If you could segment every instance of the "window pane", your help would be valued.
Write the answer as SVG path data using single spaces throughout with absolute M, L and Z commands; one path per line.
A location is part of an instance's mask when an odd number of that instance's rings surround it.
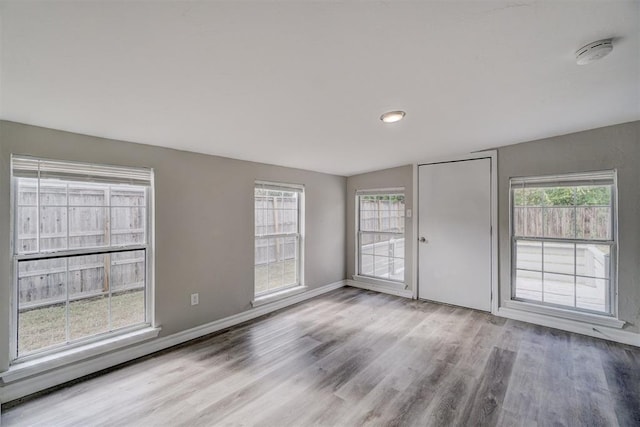
M 576 208 L 577 220 L 577 230 L 576 238 L 587 239 L 612 240 L 611 209 L 609 206 L 604 207 L 598 206 L 581 206 Z
M 281 287 L 285 284 L 284 279 L 284 265 L 283 261 L 284 257 L 284 238 L 271 238 L 269 241 L 269 255 L 268 288 L 271 290 Z
M 608 300 L 607 296 L 609 292 L 610 280 L 580 277 L 577 277 L 576 288 L 576 295 L 577 307 L 584 309 L 601 312 L 609 313 Z
M 388 279 L 389 278 L 390 268 L 392 268 L 392 265 L 390 265 L 392 259 L 387 257 L 375 256 L 374 254 L 374 271 L 373 276 L 381 278 Z
M 551 187 L 540 189 L 543 193 L 542 200 L 544 206 L 553 207 L 573 207 L 575 204 L 575 187 L 556 186 L 558 187 Z
M 66 316 L 65 303 L 61 302 L 39 306 L 34 306 L 30 308 L 19 309 L 18 314 L 18 356 L 22 356 L 31 352 L 55 345 L 65 343 L 66 339 L 65 325 L 66 323 Z
M 106 245 L 107 222 L 106 221 L 107 209 L 103 207 L 95 207 L 73 206 L 69 208 L 69 248 L 85 248 L 100 247 Z
M 579 186 L 576 190 L 576 204 L 579 206 L 603 206 L 607 207 L 611 205 L 611 198 L 612 186 Z
M 376 236 L 371 234 L 361 234 L 360 237 L 360 250 L 362 254 L 373 254 L 375 245 Z
M 388 235 L 376 235 L 376 242 L 374 246 L 374 255 L 379 256 L 383 256 L 385 257 L 392 256 L 393 247 L 392 240 L 392 236 Z
M 516 241 L 516 268 L 523 269 L 542 271 L 542 242 L 526 241 Z
M 531 237 L 543 237 L 543 207 L 526 207 L 524 210 L 524 236 Z
M 373 276 L 374 274 L 374 259 L 373 255 L 362 255 L 361 257 L 360 268 L 360 274 L 365 275 Z
M 111 206 L 146 207 L 146 192 L 144 188 L 138 187 L 112 186 L 110 194 L 111 198 Z
M 513 232 L 515 236 L 524 236 L 525 226 L 525 221 L 526 207 L 513 207 Z
M 571 275 L 554 274 L 550 273 L 544 273 L 544 297 L 543 301 L 548 303 L 573 307 L 575 299 L 575 284 L 574 282 L 575 276 Z
M 118 292 L 113 292 L 111 299 L 111 329 L 114 330 L 121 328 L 138 324 L 145 322 L 145 293 L 143 288 L 139 290 L 134 290 Z
M 297 282 L 297 250 L 298 239 L 295 237 L 289 237 L 284 239 L 284 280 L 284 285 L 291 285 Z
M 543 249 L 543 270 L 547 272 L 571 274 L 571 275 L 575 274 L 575 244 L 569 243 L 571 244 L 550 242 L 544 242 Z
M 610 252 L 611 248 L 607 245 L 583 244 L 578 244 L 576 249 L 577 261 L 577 275 L 609 279 L 610 275 Z
M 142 207 L 111 207 L 111 245 L 136 244 L 141 244 L 145 243 L 145 228 L 146 208 Z
M 379 195 L 375 196 L 359 196 L 359 202 L 360 210 L 359 214 L 361 231 L 404 232 L 404 217 L 405 207 L 403 195 Z
M 80 298 L 108 292 L 108 284 L 105 280 L 105 264 L 109 255 L 99 254 L 101 255 L 74 256 L 68 258 L 69 267 L 69 298 L 72 300 Z
M 516 282 L 515 297 L 518 298 L 535 301 L 542 301 L 542 292 L 543 288 L 542 281 L 542 272 L 537 272 L 520 270 L 516 270 Z
M 58 250 L 67 248 L 67 206 L 40 206 L 40 251 L 47 251 Z
M 20 261 L 18 266 L 18 356 L 56 344 L 63 344 L 66 340 L 66 259 L 52 259 L 49 260 Z
M 544 237 L 561 238 L 575 238 L 575 207 L 565 207 L 551 206 L 545 208 L 544 215 Z
M 25 206 L 17 206 L 16 225 L 17 241 L 15 249 L 17 253 L 37 252 L 37 236 L 38 220 L 37 207 Z
M 26 261 L 20 261 L 18 265 L 18 300 L 20 308 L 27 308 L 34 305 L 41 305 L 48 302 L 57 302 L 65 298 L 66 292 L 66 259 L 55 258 L 57 259 Z
M 110 284 L 112 292 L 121 291 L 138 290 L 143 289 L 145 285 L 146 269 L 145 251 L 141 250 L 137 251 L 131 251 L 115 253 L 110 254 L 111 273 L 110 276 Z
M 69 183 L 69 206 L 88 206 L 95 207 L 107 205 L 106 194 L 107 186 L 94 184 L 80 183 Z
M 389 275 L 389 279 L 400 281 L 404 281 L 404 258 L 391 258 L 391 269 Z
M 109 306 L 108 295 L 100 295 L 69 302 L 69 327 L 70 339 L 74 340 L 110 331 L 109 330 Z

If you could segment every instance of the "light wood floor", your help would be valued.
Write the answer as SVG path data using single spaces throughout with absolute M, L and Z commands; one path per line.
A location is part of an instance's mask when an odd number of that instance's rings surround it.
M 296 426 L 319 425 L 567 425 L 640 426 L 640 349 L 496 317 L 476 311 L 416 301 L 350 288 L 344 288 L 225 332 L 155 356 L 9 408 L 2 413 L 2 425 L 111 425 L 118 426 L 179 425 L 192 426 L 231 425 Z

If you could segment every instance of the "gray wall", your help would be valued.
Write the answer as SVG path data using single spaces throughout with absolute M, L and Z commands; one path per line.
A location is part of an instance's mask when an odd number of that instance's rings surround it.
M 627 322 L 626 330 L 640 333 L 640 122 L 633 122 L 624 124 L 498 148 L 499 210 L 499 233 L 501 301 L 509 297 L 510 275 L 509 202 L 508 194 L 510 177 L 519 176 L 531 176 L 614 169 L 618 170 L 618 254 L 618 300 L 619 318 Z
M 346 245 L 347 277 L 351 279 L 355 272 L 355 235 L 356 231 L 355 224 L 355 195 L 357 190 L 404 187 L 405 191 L 405 209 L 413 209 L 413 171 L 412 164 L 398 167 L 347 177 L 347 197 L 346 204 L 347 208 L 346 227 Z M 413 263 L 412 256 L 415 239 L 413 235 L 413 218 L 405 218 L 405 284 L 411 289 L 413 277 Z
M 155 171 L 156 261 L 156 318 L 164 336 L 248 310 L 253 296 L 254 229 L 253 224 L 253 186 L 256 179 L 305 185 L 306 202 L 305 235 L 305 284 L 312 288 L 345 279 L 345 222 L 346 178 L 313 172 L 92 137 L 9 122 L 0 121 L 0 301 L 9 301 L 11 297 L 10 266 L 10 154 L 27 154 L 47 158 L 132 166 L 152 167 Z M 0 372 L 8 367 L 10 305 L 3 302 L 0 307 Z M 196 306 L 190 306 L 189 294 L 199 292 L 201 302 Z

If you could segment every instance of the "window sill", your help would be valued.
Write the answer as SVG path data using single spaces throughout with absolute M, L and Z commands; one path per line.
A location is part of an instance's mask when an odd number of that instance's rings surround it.
M 399 282 L 382 279 L 375 278 L 364 276 L 357 275 L 353 275 L 353 280 L 359 282 L 386 287 L 398 290 L 402 290 L 407 289 L 404 282 Z
M 147 340 L 158 336 L 161 328 L 146 327 L 134 331 L 70 349 L 24 361 L 17 361 L 9 367 L 7 371 L 0 373 L 0 379 L 2 383 L 6 384 L 89 358 Z
M 302 293 L 308 290 L 308 287 L 304 285 L 301 285 L 289 288 L 264 295 L 255 298 L 251 303 L 253 307 L 257 307 L 295 295 Z
M 521 301 L 510 300 L 504 302 L 504 307 L 511 309 L 570 320 L 592 325 L 596 325 L 619 329 L 623 328 L 625 322 L 614 317 L 587 313 L 573 311 L 554 307 L 542 306 Z

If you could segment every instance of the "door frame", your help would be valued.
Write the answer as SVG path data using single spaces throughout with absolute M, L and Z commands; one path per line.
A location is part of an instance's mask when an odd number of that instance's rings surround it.
M 488 158 L 490 159 L 491 229 L 491 313 L 497 316 L 499 304 L 499 282 L 498 259 L 498 157 L 497 150 L 489 150 L 485 151 L 475 152 L 464 155 L 430 159 L 422 162 L 413 163 L 413 216 L 415 220 L 413 222 L 413 234 L 415 241 L 413 248 L 413 281 L 412 285 L 413 291 L 413 298 L 418 300 L 419 262 L 419 245 L 417 244 L 419 237 L 419 199 L 420 195 L 419 186 L 419 167 L 421 166 L 444 163 L 448 163 Z

